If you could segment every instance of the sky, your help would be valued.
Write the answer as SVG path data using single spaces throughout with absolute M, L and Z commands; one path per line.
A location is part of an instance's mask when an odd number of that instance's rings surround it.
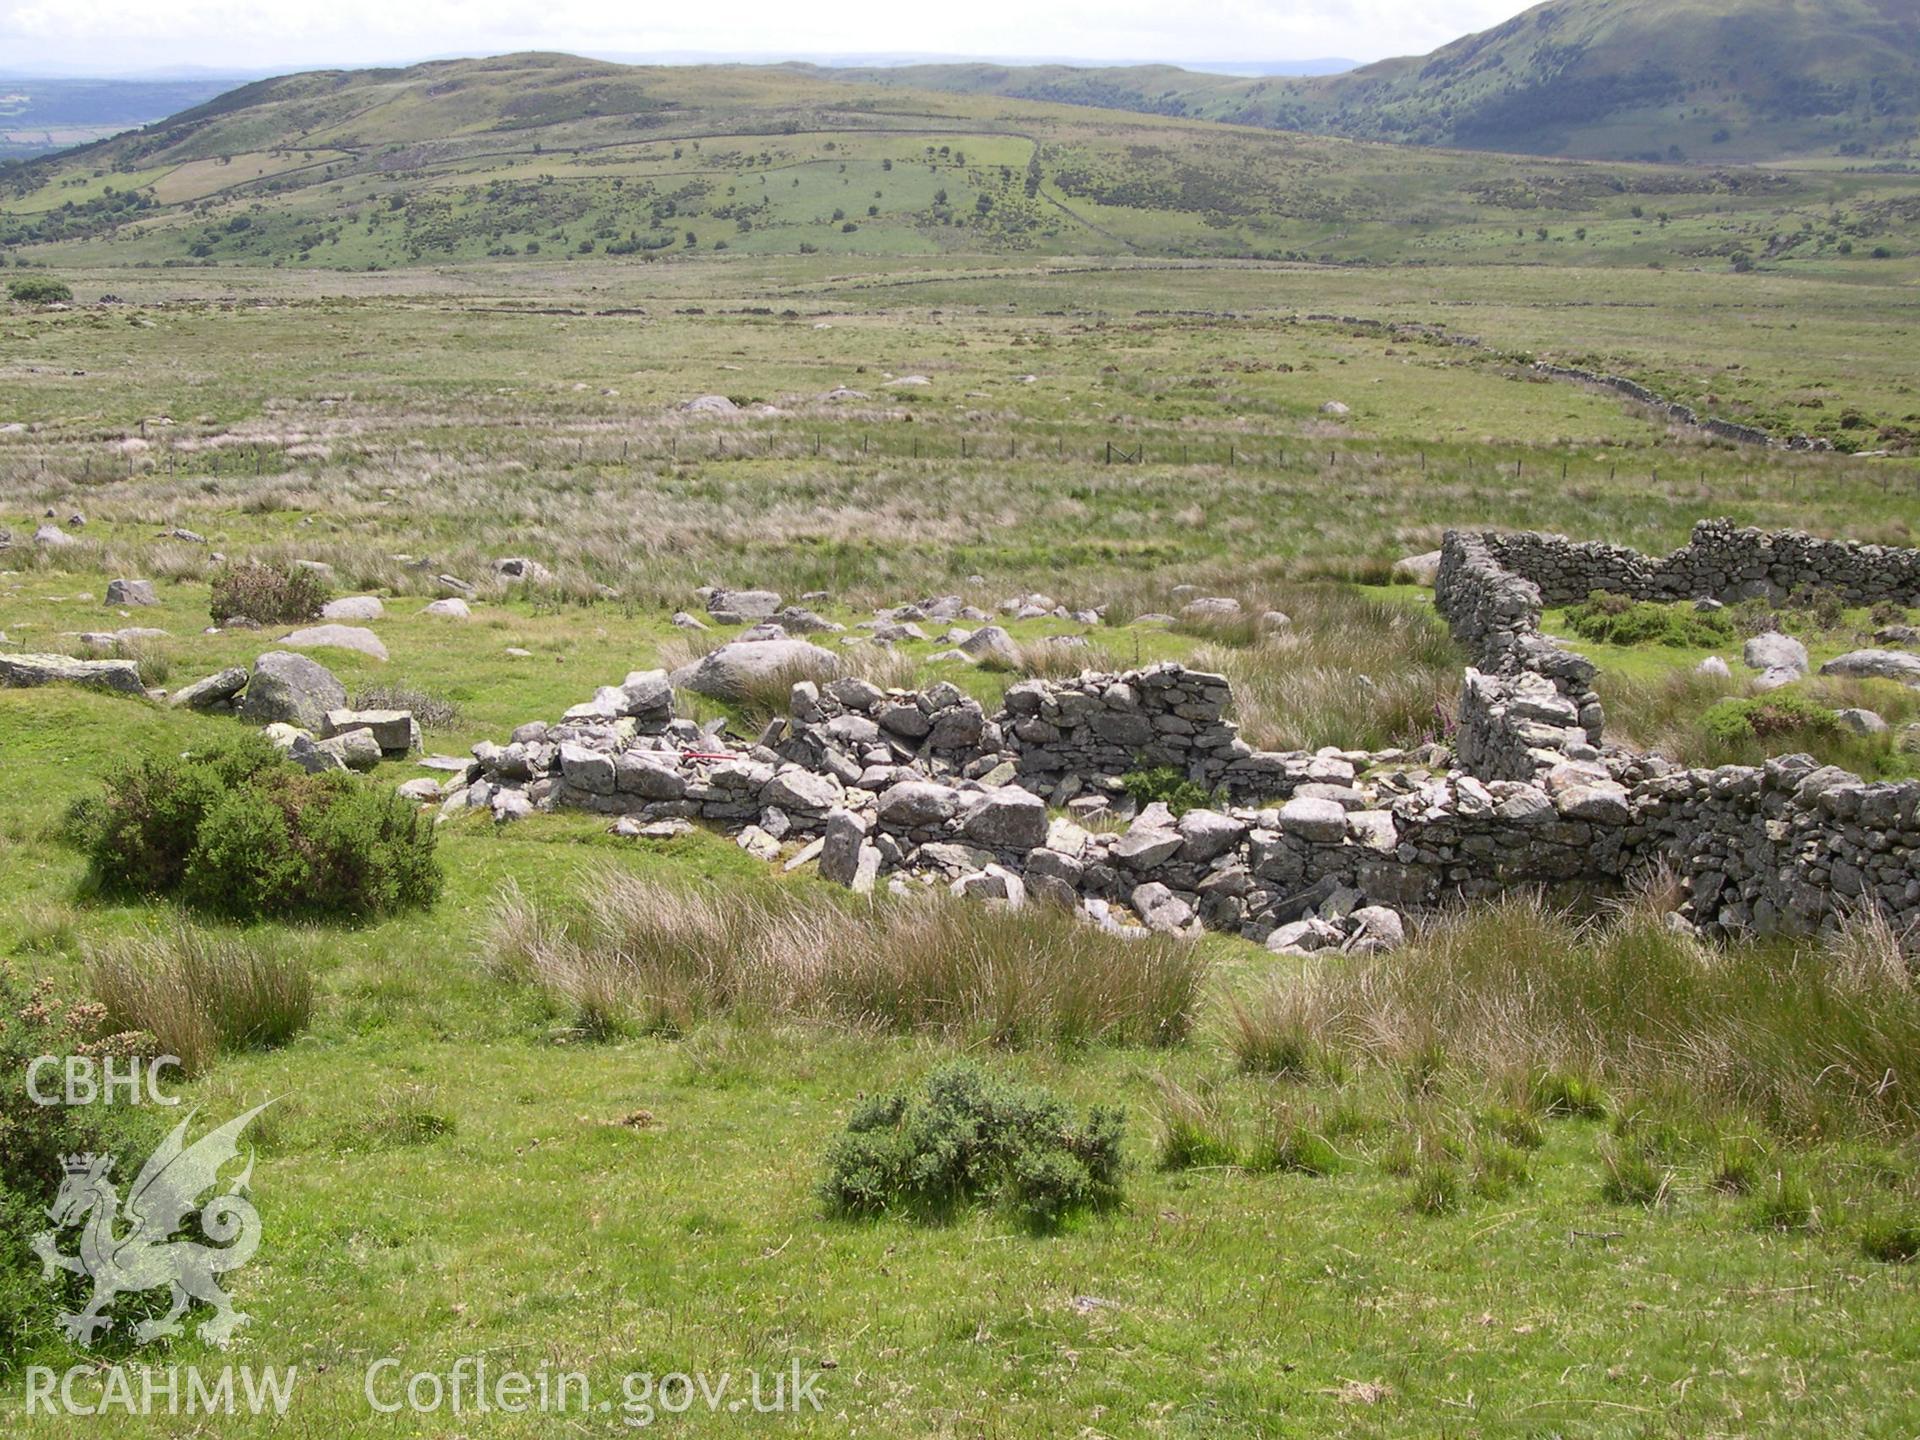
M 687 52 L 773 60 L 826 55 L 893 54 L 1221 62 L 1304 60 L 1338 56 L 1359 61 L 1422 52 L 1519 13 L 1523 0 L 1050 0 L 975 0 L 953 7 L 898 0 L 840 0 L 823 6 L 799 0 L 735 0 L 713 7 L 640 0 L 215 0 L 0 0 L 0 69 L 97 75 L 193 67 L 223 70 L 281 71 L 537 49 L 622 57 Z

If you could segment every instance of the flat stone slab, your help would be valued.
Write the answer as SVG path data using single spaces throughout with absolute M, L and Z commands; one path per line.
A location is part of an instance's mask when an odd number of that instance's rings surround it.
M 145 694 L 136 663 L 128 660 L 78 660 L 63 655 L 28 654 L 0 654 L 0 687 L 30 687 L 56 683 L 77 685 L 136 695 Z
M 1347 832 L 1347 813 L 1345 807 L 1334 801 L 1307 797 L 1297 797 L 1288 801 L 1279 811 L 1278 819 L 1282 831 L 1312 843 L 1337 844 L 1345 840 Z
M 1920 655 L 1885 649 L 1861 649 L 1842 655 L 1821 665 L 1819 673 L 1847 678 L 1871 678 L 1886 679 L 1909 684 L 1920 684 Z
M 322 739 L 358 732 L 369 733 L 383 753 L 403 755 L 411 751 L 417 730 L 412 712 L 403 710 L 353 710 L 343 708 L 327 711 L 322 720 Z
M 230 701 L 246 687 L 250 672 L 244 665 L 229 668 L 179 689 L 168 697 L 168 704 L 174 708 L 209 709 Z

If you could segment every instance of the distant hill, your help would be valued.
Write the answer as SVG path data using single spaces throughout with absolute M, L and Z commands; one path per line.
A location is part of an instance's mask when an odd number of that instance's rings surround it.
M 1566 161 L 1391 145 L 1021 99 L 847 80 L 802 67 L 630 67 L 556 54 L 525 54 L 370 70 L 313 72 L 247 84 L 140 130 L 0 169 L 0 263 L 258 265 L 361 269 L 501 259 L 650 261 L 705 254 L 884 256 L 1003 253 L 1304 261 L 1326 264 L 1478 263 L 1856 267 L 1913 256 L 1920 224 L 1920 177 L 1869 167 L 1778 169 Z
M 188 76 L 160 79 L 94 79 L 0 75 L 0 161 L 68 148 L 142 126 L 202 103 L 233 87 L 233 79 L 216 76 Z
M 1389 60 L 1326 78 L 1235 79 L 1164 66 L 1092 68 L 941 65 L 835 72 L 864 82 L 981 92 L 1403 143 L 1603 158 L 1746 162 L 1809 155 L 1912 156 L 1920 133 L 1920 0 L 1550 0 L 1491 30 L 1462 38 L 1425 57 Z

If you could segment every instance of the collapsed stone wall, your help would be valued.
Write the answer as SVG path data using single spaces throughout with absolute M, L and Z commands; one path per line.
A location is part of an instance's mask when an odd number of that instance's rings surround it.
M 500 819 L 558 805 L 616 816 L 627 833 L 667 833 L 697 821 L 726 828 L 748 850 L 862 890 L 940 884 L 961 895 L 1066 904 L 1111 927 L 1126 909 L 1152 930 L 1228 930 L 1285 950 L 1392 944 L 1401 910 L 1426 910 L 1527 884 L 1616 886 L 1663 865 L 1681 879 L 1681 919 L 1710 934 L 1806 932 L 1832 923 L 1847 905 L 1875 903 L 1898 928 L 1920 927 L 1920 783 L 1870 784 L 1801 756 L 1705 772 L 1604 742 L 1592 664 L 1539 633 L 1544 598 L 1599 572 L 1662 597 L 1693 579 L 1720 587 L 1783 579 L 1832 558 L 1841 584 L 1877 594 L 1904 594 L 1915 553 L 1769 536 L 1708 523 L 1677 556 L 1650 562 L 1616 546 L 1580 546 L 1557 537 L 1447 534 L 1435 586 L 1436 605 L 1470 655 L 1453 750 L 1260 752 L 1238 737 L 1227 678 L 1170 663 L 1124 673 L 1017 682 L 994 713 L 950 684 L 893 692 L 856 678 L 794 685 L 787 712 L 746 745 L 674 715 L 673 686 L 663 671 L 637 672 L 551 724 L 523 725 L 508 744 L 475 746 L 474 763 L 439 796 L 446 810 L 488 805 Z M 1134 808 L 1118 777 L 1163 763 L 1224 797 L 1177 817 L 1158 803 Z

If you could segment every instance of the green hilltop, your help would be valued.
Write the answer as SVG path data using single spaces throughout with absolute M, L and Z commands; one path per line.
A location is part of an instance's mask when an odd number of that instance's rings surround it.
M 1405 143 L 1618 159 L 1759 161 L 1806 154 L 1912 158 L 1920 128 L 1920 0 L 1550 0 L 1492 29 L 1459 39 L 1426 56 L 1392 59 L 1332 77 L 1235 79 L 1164 66 L 1099 68 L 950 65 L 836 72 L 874 82 L 979 92 Z
M 876 84 L 792 67 L 632 67 L 551 54 L 525 54 L 379 70 L 315 72 L 250 84 L 140 131 L 0 170 L 0 261 L 59 265 L 273 265 L 363 269 L 516 257 L 651 260 L 714 251 L 861 256 L 1016 254 L 1306 261 L 1331 264 L 1813 265 L 1842 271 L 1915 254 L 1920 180 L 1886 167 L 1829 164 L 1807 168 L 1592 163 L 1391 145 L 1010 97 Z

